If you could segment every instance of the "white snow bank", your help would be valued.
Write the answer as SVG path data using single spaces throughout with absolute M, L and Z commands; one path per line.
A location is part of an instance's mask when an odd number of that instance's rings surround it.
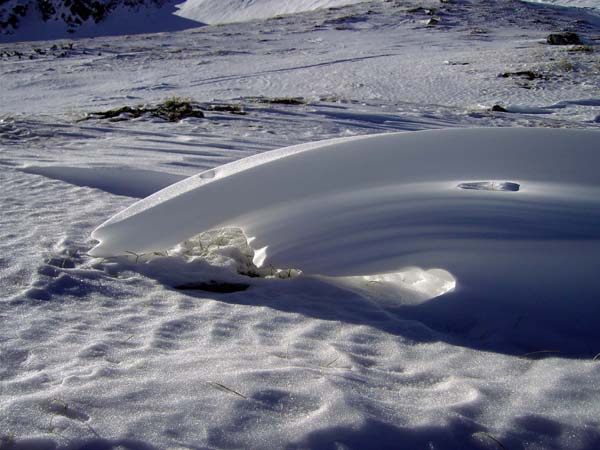
M 243 0 L 188 0 L 178 6 L 179 10 L 176 14 L 181 17 L 192 20 L 209 24 L 228 23 L 270 18 L 285 14 L 290 14 L 315 10 L 321 8 L 334 7 L 363 2 L 365 0 L 257 0 L 253 1 Z
M 30 165 L 22 169 L 24 172 L 41 175 L 46 177 L 63 181 L 75 185 L 96 188 L 118 195 L 142 198 L 154 193 L 185 178 L 184 176 L 156 171 L 118 167 L 96 167 L 92 168 L 59 166 L 40 166 Z
M 557 6 L 576 7 L 585 8 L 594 8 L 600 10 L 600 3 L 596 0 L 524 0 L 533 3 L 540 3 L 552 5 Z
M 471 317 L 479 304 L 488 303 L 482 311 L 486 316 L 507 308 L 515 313 L 513 319 L 524 316 L 561 328 L 568 321 L 576 320 L 578 332 L 599 335 L 594 319 L 600 312 L 600 281 L 597 276 L 600 259 L 600 157 L 597 132 L 579 130 L 501 129 L 436 130 L 339 139 L 285 148 L 245 159 L 193 176 L 133 205 L 93 231 L 93 238 L 101 242 L 90 252 L 97 256 L 111 256 L 129 252 L 144 253 L 166 249 L 204 230 L 231 227 L 242 227 L 255 249 L 264 254 L 264 263 L 280 267 L 295 267 L 307 273 L 335 276 L 352 276 L 388 273 L 414 266 L 445 269 L 456 279 L 457 290 L 440 298 L 453 298 L 450 304 L 438 303 L 439 312 L 427 311 L 427 317 L 445 317 L 454 307 L 464 312 L 462 318 Z M 464 189 L 464 184 L 488 186 L 518 183 L 520 190 Z
M 342 275 L 369 273 L 356 271 L 354 267 L 338 268 L 336 263 L 329 264 L 320 247 L 305 245 L 300 259 L 297 248 L 289 252 L 290 242 L 301 236 L 310 241 L 318 240 L 325 230 L 337 230 L 336 239 L 352 240 L 357 231 L 376 230 L 372 226 L 397 217 L 413 217 L 410 223 L 400 223 L 405 231 L 423 225 L 414 212 L 426 210 L 422 217 L 436 217 L 438 228 L 447 221 L 446 232 L 455 227 L 480 233 L 481 225 L 462 220 L 454 226 L 449 218 L 468 212 L 490 231 L 497 230 L 499 236 L 540 239 L 572 235 L 581 238 L 597 237 L 594 227 L 562 228 L 552 221 L 529 227 L 529 222 L 538 221 L 562 207 L 565 201 L 595 205 L 594 193 L 598 186 L 599 176 L 593 165 L 600 157 L 596 149 L 597 132 L 591 131 L 534 129 L 467 129 L 387 134 L 375 136 L 344 138 L 295 146 L 256 155 L 193 176 L 133 205 L 109 220 L 93 232 L 93 237 L 102 242 L 92 251 L 94 255 L 109 256 L 129 251 L 139 253 L 165 250 L 201 231 L 239 225 L 252 238 L 255 249 L 269 245 L 268 255 L 271 261 L 304 262 L 318 273 Z M 457 187 L 466 182 L 482 183 L 481 179 L 519 181 L 520 192 L 471 191 Z M 546 202 L 550 206 L 534 214 L 510 218 L 523 226 L 506 228 L 506 219 L 494 217 Z M 328 213 L 315 223 L 309 215 L 323 210 Z M 308 258 L 308 248 L 316 250 L 318 254 Z M 454 201 L 458 210 L 448 208 Z M 366 221 L 371 222 L 369 228 L 362 228 Z

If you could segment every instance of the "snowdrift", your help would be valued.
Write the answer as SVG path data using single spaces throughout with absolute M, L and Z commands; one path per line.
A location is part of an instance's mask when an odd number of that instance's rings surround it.
M 138 254 L 168 249 L 204 230 L 228 227 L 242 227 L 256 251 L 255 263 L 298 268 L 309 274 L 348 276 L 390 273 L 412 266 L 446 269 L 458 282 L 451 305 L 465 311 L 482 302 L 488 302 L 485 313 L 508 307 L 520 316 L 533 317 L 560 327 L 568 316 L 582 333 L 597 333 L 593 318 L 598 317 L 600 286 L 597 270 L 600 265 L 600 156 L 597 131 L 499 128 L 491 129 L 434 130 L 337 139 L 279 149 L 227 164 L 181 181 L 137 203 L 104 223 L 91 236 L 101 242 L 90 252 L 96 256 L 111 256 L 132 252 Z M 441 316 L 451 312 L 443 305 Z
M 270 18 L 280 15 L 310 11 L 321 8 L 334 7 L 358 3 L 365 0 L 260 0 L 256 1 L 238 0 L 188 0 L 178 6 L 179 10 L 176 14 L 181 17 L 203 23 L 210 24 L 228 23 Z
M 594 8 L 600 10 L 600 6 L 596 0 L 525 0 L 534 3 L 539 3 L 552 5 L 557 6 L 573 7 L 586 8 Z

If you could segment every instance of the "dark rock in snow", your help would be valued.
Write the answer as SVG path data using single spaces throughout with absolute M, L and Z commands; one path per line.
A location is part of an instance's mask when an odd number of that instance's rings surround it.
M 142 7 L 162 7 L 166 0 L 1 0 L 0 5 L 0 34 L 10 34 L 16 31 L 19 27 L 23 18 L 30 15 L 39 16 L 44 22 L 55 21 L 65 22 L 69 32 L 75 32 L 83 23 L 88 22 L 100 23 L 119 7 L 123 7 L 132 10 L 136 10 Z
M 496 112 L 508 112 L 508 110 L 501 106 L 497 104 L 491 108 L 491 111 Z
M 250 284 L 240 283 L 220 282 L 213 280 L 208 281 L 210 282 L 205 282 L 189 283 L 182 285 L 176 286 L 175 289 L 182 290 L 198 290 L 215 293 L 232 293 L 237 292 L 244 291 L 248 289 Z
M 538 73 L 528 70 L 523 71 L 511 72 L 506 72 L 499 75 L 500 77 L 505 78 L 513 77 L 524 78 L 531 81 L 537 79 L 542 79 L 546 78 L 542 75 Z
M 547 38 L 547 43 L 551 45 L 581 45 L 582 42 L 577 34 L 572 32 L 567 32 L 563 33 L 550 34 Z

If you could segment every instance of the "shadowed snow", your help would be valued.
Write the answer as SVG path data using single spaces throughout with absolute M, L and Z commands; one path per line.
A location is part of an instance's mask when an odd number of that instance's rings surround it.
M 97 167 L 93 168 L 56 166 L 35 166 L 31 165 L 21 169 L 25 172 L 41 175 L 76 185 L 97 188 L 118 195 L 142 198 L 150 195 L 185 178 L 184 176 L 155 171 L 117 167 Z

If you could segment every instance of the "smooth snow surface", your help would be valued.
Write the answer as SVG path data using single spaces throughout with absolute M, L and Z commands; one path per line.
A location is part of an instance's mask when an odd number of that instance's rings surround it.
M 365 0 L 186 0 L 178 6 L 178 15 L 184 18 L 210 24 L 228 23 L 270 18 L 282 15 L 310 11 L 322 8 L 336 7 L 363 2 Z
M 101 243 L 90 252 L 98 256 L 117 256 L 128 252 L 145 253 L 165 250 L 202 231 L 230 226 L 241 227 L 251 239 L 256 248 L 268 247 L 269 261 L 276 265 L 294 266 L 313 273 L 343 275 L 358 274 L 355 267 L 366 267 L 365 274 L 395 268 L 381 266 L 380 255 L 365 250 L 367 263 L 358 257 L 345 261 L 348 256 L 333 239 L 341 239 L 352 254 L 360 254 L 359 240 L 377 247 L 378 233 L 391 253 L 395 244 L 405 248 L 414 242 L 412 234 L 404 236 L 403 226 L 415 227 L 414 221 L 430 231 L 438 219 L 438 202 L 458 202 L 452 208 L 465 222 L 456 224 L 457 230 L 472 226 L 475 237 L 483 233 L 476 228 L 482 224 L 495 241 L 507 233 L 517 238 L 596 238 L 593 220 L 579 224 L 572 230 L 560 225 L 560 203 L 591 188 L 586 198 L 593 199 L 600 182 L 595 166 L 600 162 L 596 133 L 587 131 L 475 129 L 434 131 L 351 138 L 301 145 L 261 154 L 198 174 L 153 195 L 112 218 L 91 234 Z M 473 197 L 471 193 L 455 189 L 457 182 L 483 177 L 492 180 L 510 178 L 519 180 L 524 187 L 518 195 L 499 197 Z M 537 203 L 555 217 L 534 213 L 523 217 L 518 207 Z M 482 201 L 496 205 L 494 211 L 485 206 L 483 214 L 475 211 L 470 218 L 470 202 Z M 331 245 L 333 257 L 320 251 L 325 240 Z M 399 243 L 389 242 L 391 228 L 397 231 Z M 432 212 L 414 217 L 428 203 Z M 444 233 L 450 233 L 444 219 L 437 224 Z M 431 232 L 431 238 L 438 239 L 438 233 Z M 508 214 L 509 221 L 500 219 Z M 423 247 L 432 248 L 428 241 Z M 470 235 L 456 233 L 463 238 Z

